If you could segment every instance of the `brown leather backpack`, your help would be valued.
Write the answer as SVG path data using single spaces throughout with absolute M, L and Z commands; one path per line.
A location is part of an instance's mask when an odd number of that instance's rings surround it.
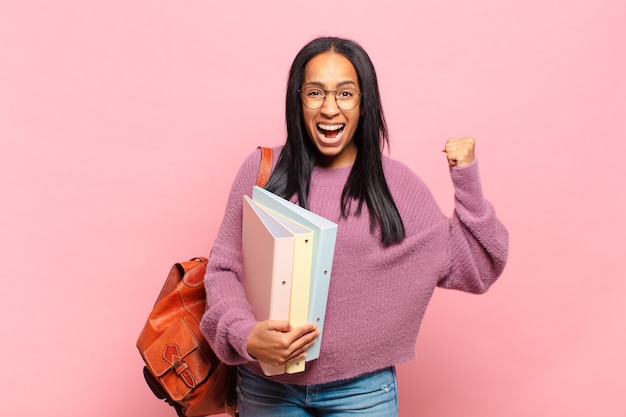
M 206 307 L 206 296 L 203 281 L 208 258 L 198 257 L 187 261 L 174 264 L 137 341 L 137 347 L 145 363 L 143 372 L 147 383 L 157 398 L 162 399 L 175 408 L 179 417 L 196 417 L 227 413 L 232 416 L 236 416 L 235 367 L 224 364 L 217 357 L 200 331 L 199 324 Z M 272 148 L 261 148 L 262 158 L 257 179 L 257 185 L 262 186 L 267 182 L 271 171 L 272 159 Z

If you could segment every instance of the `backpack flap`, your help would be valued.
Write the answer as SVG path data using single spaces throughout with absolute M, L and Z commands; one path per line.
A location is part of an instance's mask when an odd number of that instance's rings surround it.
M 145 350 L 144 357 L 146 364 L 150 371 L 161 383 L 173 400 L 178 401 L 182 400 L 195 388 L 206 379 L 211 371 L 211 362 L 204 353 L 185 320 L 182 318 L 182 325 L 173 325 L 168 327 L 157 340 Z

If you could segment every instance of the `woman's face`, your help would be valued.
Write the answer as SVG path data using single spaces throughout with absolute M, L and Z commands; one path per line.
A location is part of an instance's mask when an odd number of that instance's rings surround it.
M 325 52 L 314 57 L 308 62 L 305 68 L 304 82 L 301 88 L 303 92 L 310 88 L 326 91 L 323 103 L 318 109 L 313 110 L 302 104 L 304 120 L 308 134 L 320 153 L 318 164 L 330 168 L 337 168 L 351 166 L 356 158 L 357 148 L 353 141 L 353 137 L 359 121 L 360 113 L 360 98 L 354 108 L 345 111 L 337 105 L 335 91 L 343 90 L 343 100 L 350 91 L 360 93 L 358 76 L 354 67 L 350 61 L 342 55 L 334 52 Z M 310 94 L 315 95 L 315 90 Z M 304 92 L 302 98 L 304 104 Z

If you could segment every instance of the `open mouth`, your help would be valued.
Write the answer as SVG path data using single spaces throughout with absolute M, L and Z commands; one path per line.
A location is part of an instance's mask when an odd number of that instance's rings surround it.
M 317 128 L 318 132 L 323 136 L 328 139 L 333 139 L 338 137 L 342 133 L 344 128 L 345 128 L 345 124 L 332 124 L 334 125 L 326 124 L 322 124 L 318 123 Z

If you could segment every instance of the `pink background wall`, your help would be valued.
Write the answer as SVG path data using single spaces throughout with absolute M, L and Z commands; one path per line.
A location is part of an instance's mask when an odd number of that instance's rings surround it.
M 354 38 L 368 50 L 377 67 L 392 140 L 391 155 L 408 163 L 429 183 L 445 211 L 451 211 L 452 195 L 441 145 L 449 136 L 475 135 L 485 190 L 511 232 L 511 261 L 502 279 L 481 297 L 441 290 L 436 293 L 416 346 L 417 360 L 399 367 L 401 417 L 626 416 L 626 310 L 624 157 L 626 153 L 626 8 L 621 0 L 440 1 L 422 2 L 377 1 L 257 2 L 164 1 L 6 0 L 0 1 L 0 251 L 3 287 L 0 291 L 2 379 L 2 414 L 9 416 L 173 416 L 173 410 L 154 398 L 143 381 L 135 341 L 172 262 L 208 253 L 225 203 L 226 192 L 240 162 L 257 144 L 276 145 L 284 140 L 283 99 L 287 70 L 297 50 L 316 35 L 331 34 Z

